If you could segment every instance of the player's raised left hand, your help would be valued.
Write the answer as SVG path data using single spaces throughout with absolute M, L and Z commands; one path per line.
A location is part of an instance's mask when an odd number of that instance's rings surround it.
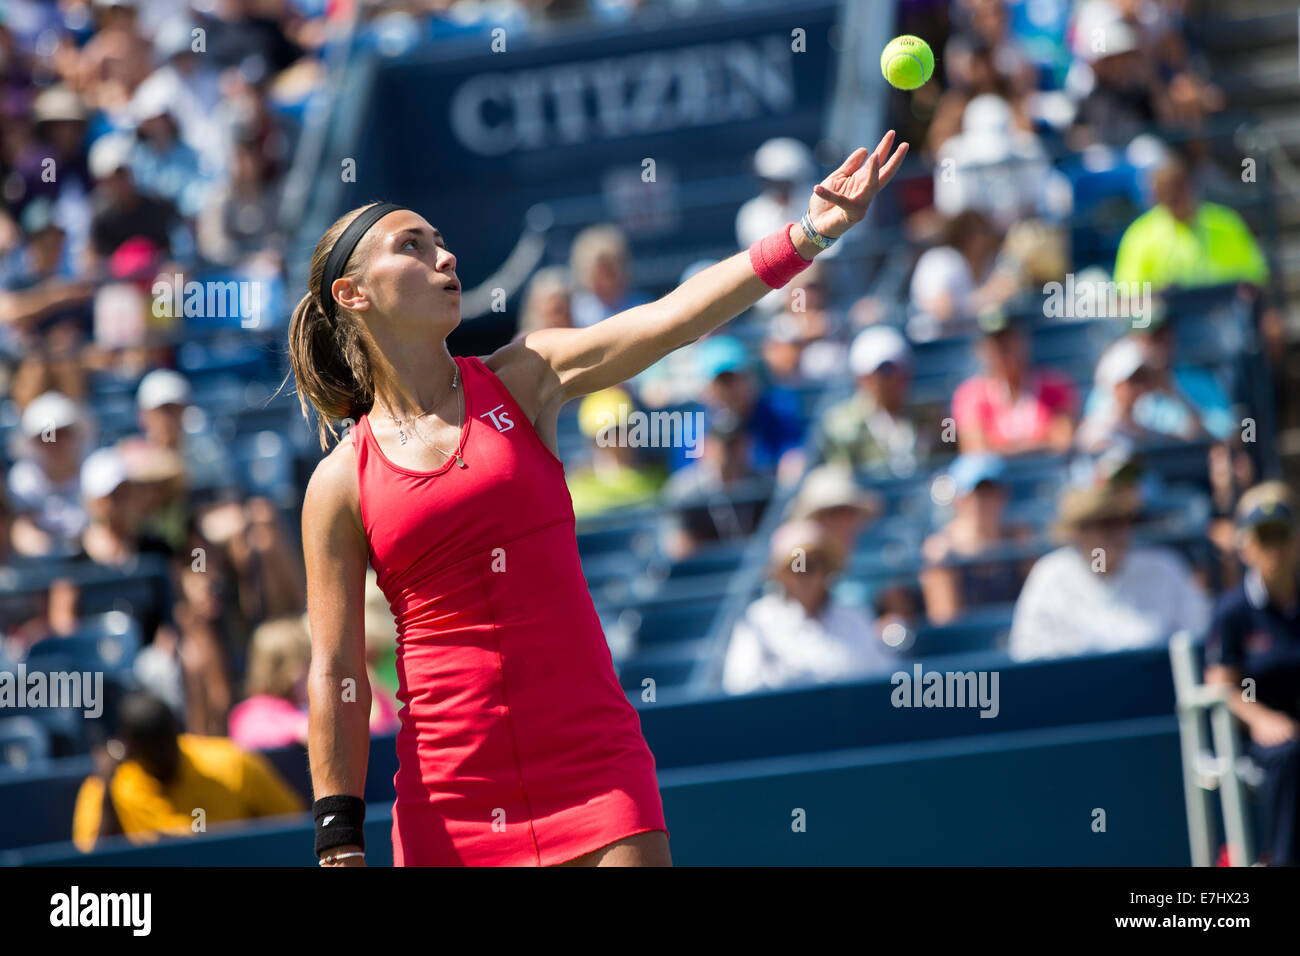
M 815 186 L 809 205 L 809 217 L 815 229 L 827 237 L 837 238 L 864 218 L 871 199 L 894 177 L 910 147 L 905 141 L 893 150 L 895 132 L 891 130 L 884 135 L 874 151 L 870 152 L 864 147 L 860 147 L 848 156 L 842 165 Z

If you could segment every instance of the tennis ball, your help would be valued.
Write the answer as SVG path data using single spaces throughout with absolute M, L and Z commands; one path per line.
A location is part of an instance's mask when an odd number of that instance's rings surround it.
M 932 50 L 926 41 L 913 35 L 902 35 L 891 40 L 883 50 L 881 58 L 882 73 L 889 83 L 896 88 L 912 91 L 927 82 L 933 73 L 934 61 Z

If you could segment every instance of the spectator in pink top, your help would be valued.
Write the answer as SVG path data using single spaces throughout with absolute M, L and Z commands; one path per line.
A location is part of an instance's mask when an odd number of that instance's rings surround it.
M 1066 452 L 1072 444 L 1077 396 L 1074 384 L 1064 375 L 1051 369 L 1030 366 L 1028 337 L 1004 311 L 996 310 L 981 314 L 979 321 L 983 333 L 978 348 L 986 372 L 966 380 L 955 390 L 952 407 L 959 447 L 962 453 L 989 451 L 1005 456 L 1042 452 Z
M 311 655 L 310 633 L 306 615 L 289 615 L 268 619 L 255 629 L 251 640 L 246 682 L 248 697 L 230 710 L 229 736 L 245 749 L 268 749 L 307 741 L 307 704 L 306 681 Z M 389 681 L 380 679 L 387 653 L 390 657 L 396 640 L 396 630 L 386 603 L 376 586 L 368 585 L 366 609 L 366 639 L 367 673 L 372 689 L 372 708 L 369 725 L 373 734 L 396 731 L 399 721 Z M 377 604 L 373 594 L 380 595 Z
M 306 685 L 311 653 L 310 636 L 297 615 L 268 619 L 256 628 L 251 639 L 247 675 L 248 698 L 232 708 L 229 719 L 229 736 L 241 747 L 247 749 L 267 749 L 295 743 L 306 744 L 308 719 Z

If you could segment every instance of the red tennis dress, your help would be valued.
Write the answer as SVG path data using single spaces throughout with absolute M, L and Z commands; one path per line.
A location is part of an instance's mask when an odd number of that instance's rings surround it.
M 395 865 L 550 865 L 571 859 L 633 834 L 666 828 L 653 757 L 643 737 L 638 715 L 622 689 L 579 562 L 572 506 L 561 461 L 549 451 L 505 386 L 479 358 L 457 357 L 466 407 L 458 455 L 433 473 L 395 466 L 381 451 L 364 414 L 355 429 L 361 511 L 372 566 L 397 623 L 400 717 L 392 835 Z

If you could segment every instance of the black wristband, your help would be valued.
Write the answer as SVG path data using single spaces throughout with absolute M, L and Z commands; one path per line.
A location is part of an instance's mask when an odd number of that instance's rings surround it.
M 319 856 L 322 852 L 339 846 L 354 845 L 365 851 L 364 828 L 365 804 L 362 798 L 349 795 L 332 795 L 315 800 L 312 809 L 315 825 L 315 853 Z

